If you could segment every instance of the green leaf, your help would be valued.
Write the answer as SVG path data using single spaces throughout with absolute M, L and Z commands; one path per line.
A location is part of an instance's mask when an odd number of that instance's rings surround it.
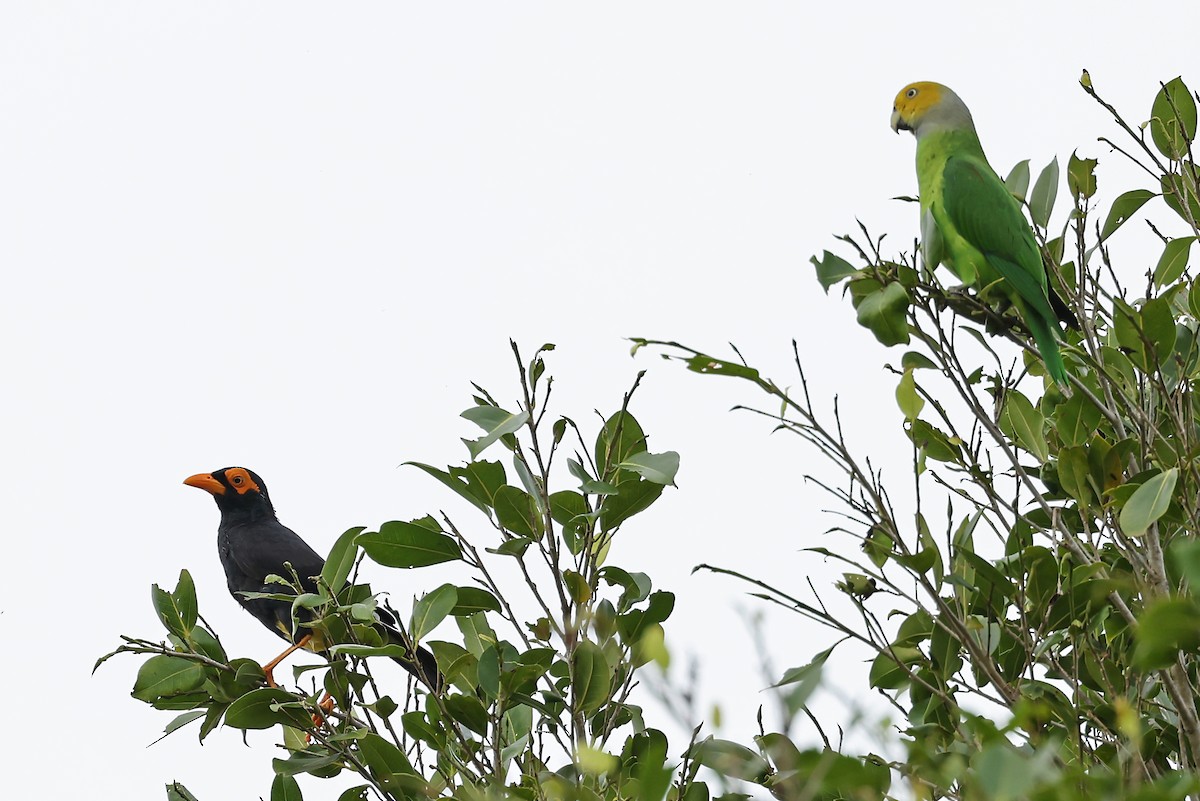
M 1193 539 L 1180 539 L 1171 543 L 1169 550 L 1172 562 L 1178 572 L 1187 580 L 1189 593 L 1194 597 L 1200 597 L 1200 541 Z
M 934 556 L 934 563 L 932 567 L 935 583 L 939 586 L 944 576 L 944 567 L 937 541 L 933 537 L 923 513 L 917 512 L 918 542 L 922 550 L 918 553 L 928 553 Z
M 207 715 L 207 709 L 199 709 L 185 712 L 175 717 L 164 729 L 164 736 L 168 735 L 197 719 Z
M 1148 349 L 1147 353 L 1153 352 L 1156 358 L 1152 361 L 1148 359 L 1146 365 L 1148 371 L 1155 364 L 1160 365 L 1169 358 L 1174 348 L 1176 332 L 1175 322 L 1170 300 L 1165 295 L 1147 300 L 1140 310 L 1140 321 L 1144 340 Z
M 896 689 L 909 684 L 909 671 L 905 666 L 921 662 L 923 657 L 919 649 L 906 646 L 893 646 L 890 653 L 886 651 L 880 652 L 873 662 L 869 674 L 869 683 L 872 688 L 887 689 Z M 893 652 L 896 658 L 892 656 Z
M 485 513 L 488 511 L 488 506 L 475 493 L 467 481 L 432 466 L 414 461 L 409 461 L 402 464 L 417 467 L 438 480 Z
M 1196 334 L 1196 324 L 1186 321 L 1181 321 L 1176 325 L 1175 352 L 1171 357 L 1164 360 L 1161 369 L 1168 386 L 1168 391 L 1173 391 L 1174 387 L 1178 385 L 1180 377 L 1194 377 L 1196 367 L 1200 360 L 1200 345 L 1197 341 Z
M 518 557 L 522 556 L 533 540 L 527 537 L 517 537 L 505 541 L 495 548 L 488 548 L 485 550 L 498 555 L 504 555 Z
M 846 278 L 855 272 L 854 267 L 843 259 L 825 249 L 820 260 L 814 256 L 809 259 L 816 269 L 817 278 L 827 295 L 830 287 Z
M 634 769 L 634 777 L 639 783 L 639 801 L 661 801 L 665 797 L 670 786 L 674 769 L 669 760 L 667 737 L 661 732 L 653 728 L 636 734 L 627 741 L 632 747 L 632 751 L 637 763 Z
M 500 611 L 501 605 L 499 601 L 491 592 L 478 587 L 458 586 L 457 591 L 457 600 L 454 606 L 450 611 L 451 616 L 464 616 L 485 611 Z
M 948 462 L 960 461 L 961 455 L 961 441 L 957 437 L 953 438 L 925 421 L 918 419 L 913 421 L 906 432 L 916 447 L 922 450 L 928 457 L 937 461 Z
M 608 418 L 597 437 L 594 447 L 594 457 L 600 478 L 611 479 L 615 466 L 628 459 L 631 455 L 647 451 L 647 438 L 641 426 L 634 416 L 627 411 L 618 411 Z
M 462 412 L 460 416 L 477 424 L 486 432 L 485 436 L 476 440 L 462 440 L 467 447 L 472 459 L 477 458 L 482 451 L 504 436 L 518 431 L 529 419 L 529 412 L 523 411 L 515 414 L 493 406 L 485 405 L 470 408 Z
M 888 560 L 893 552 L 894 544 L 893 538 L 883 526 L 875 525 L 870 528 L 868 534 L 863 543 L 862 549 L 876 567 L 882 567 Z
M 728 740 L 709 738 L 696 744 L 692 751 L 698 762 L 722 775 L 756 783 L 762 783 L 770 773 L 771 767 L 760 755 L 746 747 Z
M 1058 456 L 1058 476 L 1060 484 L 1065 492 L 1085 507 L 1090 506 L 1093 500 L 1093 494 L 1089 480 L 1091 473 L 1086 449 L 1081 446 L 1068 446 L 1060 449 Z
M 500 525 L 514 535 L 537 538 L 541 533 L 542 521 L 532 497 L 518 488 L 510 485 L 500 488 L 495 497 L 495 512 Z
M 845 572 L 842 580 L 834 584 L 838 589 L 857 598 L 864 599 L 878 591 L 878 585 L 874 578 L 861 573 Z
M 584 496 L 577 492 L 569 490 L 563 490 L 551 494 L 550 499 L 551 515 L 554 520 L 563 526 L 575 523 L 577 517 L 589 513 Z
M 612 672 L 601 648 L 590 640 L 582 640 L 577 645 L 572 658 L 572 709 L 585 716 L 591 715 L 607 702 L 611 694 Z
M 896 399 L 900 409 L 907 420 L 915 420 L 919 415 L 925 404 L 924 400 L 918 392 L 913 373 L 913 368 L 908 368 L 904 373 L 896 390 Z
M 432 531 L 414 522 L 391 521 L 383 524 L 378 532 L 367 532 L 359 535 L 358 543 L 372 560 L 387 567 L 405 568 L 422 567 L 462 559 L 461 550 L 455 541 L 444 533 Z
M 1187 305 L 1188 311 L 1193 318 L 1200 319 L 1200 279 L 1194 279 L 1191 284 L 1188 291 Z
M 901 360 L 901 366 L 904 370 L 927 369 L 937 369 L 937 365 L 929 358 L 923 354 L 917 351 L 907 351 L 903 356 Z
M 344 532 L 338 539 L 330 551 L 321 573 L 321 578 L 334 594 L 340 592 L 350 574 L 358 555 L 357 537 L 364 531 L 364 527 L 355 527 Z
M 1077 393 L 1065 402 L 1058 405 L 1054 413 L 1054 426 L 1061 442 L 1064 446 L 1075 446 L 1087 444 L 1096 431 L 1101 417 L 1101 411 L 1081 393 Z
M 228 707 L 228 704 L 214 704 L 209 706 L 207 714 L 202 724 L 198 737 L 199 741 L 203 743 L 205 739 L 221 722 Z
M 616 770 L 620 763 L 618 758 L 599 749 L 589 746 L 585 743 L 576 748 L 575 761 L 579 768 L 580 772 L 587 776 L 601 776 Z
M 1140 331 L 1141 319 L 1137 311 L 1126 302 L 1118 298 L 1114 298 L 1112 315 L 1113 323 L 1113 331 L 1120 347 L 1134 352 L 1142 357 L 1140 363 L 1144 364 L 1144 345 Z
M 361 757 L 383 789 L 406 797 L 414 790 L 422 794 L 426 784 L 401 750 L 392 743 L 375 733 L 369 733 L 359 742 L 358 746 Z
M 931 633 L 929 651 L 931 662 L 931 667 L 942 681 L 946 681 L 962 667 L 962 660 L 960 656 L 960 644 L 944 625 L 935 625 Z
M 425 595 L 414 604 L 411 627 L 411 635 L 414 641 L 421 641 L 444 619 L 456 605 L 458 601 L 457 588 L 450 584 L 444 584 Z
M 934 623 L 932 617 L 927 611 L 919 609 L 904 619 L 899 626 L 893 646 L 901 646 L 914 647 L 931 638 Z
M 189 571 L 182 569 L 180 573 L 175 589 L 172 594 L 182 622 L 186 630 L 190 632 L 196 625 L 198 617 L 198 609 L 196 592 L 194 583 Z
M 159 699 L 187 694 L 201 687 L 205 679 L 205 668 L 195 661 L 167 655 L 154 655 L 142 664 L 138 672 L 131 695 L 135 698 L 150 704 Z
M 1197 106 L 1189 90 L 1180 77 L 1176 77 L 1163 86 L 1153 102 L 1149 126 L 1152 140 L 1160 153 L 1170 159 L 1181 160 L 1188 154 L 1189 144 L 1195 140 L 1197 128 Z
M 1073 152 L 1069 160 L 1068 169 L 1068 188 L 1074 197 L 1086 199 L 1091 197 L 1095 194 L 1097 187 L 1095 172 L 1097 164 L 1097 159 L 1081 159 Z
M 623 614 L 618 617 L 618 625 L 624 641 L 629 644 L 636 643 L 650 626 L 660 624 L 668 619 L 674 608 L 675 597 L 673 593 L 666 591 L 655 591 L 649 597 L 649 602 L 645 610 L 633 609 Z
M 1043 749 L 1032 754 L 1020 753 L 1006 742 L 998 741 L 981 750 L 973 760 L 978 784 L 987 790 L 986 797 L 992 801 L 1019 801 L 1033 796 L 1032 791 L 1038 782 L 1053 774 L 1053 767 L 1047 760 L 1053 758 L 1050 749 Z
M 665 633 L 663 627 L 659 624 L 652 624 L 647 627 L 633 647 L 632 664 L 635 668 L 653 662 L 665 672 L 669 668 L 671 659 L 670 652 L 665 643 Z
M 899 282 L 893 282 L 883 288 L 864 297 L 857 308 L 857 320 L 859 324 L 871 330 L 878 341 L 886 346 L 909 343 L 909 334 L 906 317 L 910 301 L 907 291 Z
M 580 489 L 583 493 L 597 495 L 614 494 L 618 491 L 615 485 L 592 478 L 580 462 L 574 459 L 567 459 L 568 470 L 581 482 Z
M 1007 423 L 1006 427 L 1024 449 L 1035 456 L 1041 463 L 1047 460 L 1049 451 L 1043 430 L 1044 417 L 1022 393 L 1011 389 L 1007 394 L 1001 421 Z
M 280 688 L 268 687 L 251 691 L 231 704 L 225 714 L 225 723 L 235 728 L 246 729 L 266 729 L 278 724 L 304 729 L 311 728 L 312 720 L 292 694 Z
M 1028 189 L 1030 178 L 1030 161 L 1025 159 L 1015 165 L 1004 181 L 1006 186 L 1010 193 L 1023 202 Z
M 365 705 L 371 710 L 375 712 L 384 718 L 389 718 L 398 710 L 398 704 L 389 695 L 384 695 L 374 702 Z M 352 732 L 348 732 L 342 736 L 348 739 L 361 739 L 365 734 L 364 730 L 359 729 Z
M 1165 173 L 1160 179 L 1160 189 L 1164 202 L 1187 223 L 1200 219 L 1200 200 L 1194 187 L 1184 175 L 1179 174 Z M 1196 166 L 1190 162 L 1185 162 L 1183 168 L 1194 173 Z
M 174 593 L 168 593 L 156 584 L 152 586 L 152 600 L 156 613 L 166 629 L 184 641 L 189 639 L 198 619 L 197 602 L 194 583 L 188 570 L 181 570 Z
M 699 354 L 686 360 L 687 369 L 701 374 L 737 377 L 753 381 L 759 381 L 760 375 L 758 371 L 743 364 L 716 359 L 705 354 Z
M 381 656 L 410 662 L 409 650 L 403 646 L 398 644 L 378 645 L 370 645 L 350 643 L 333 644 L 328 648 L 331 654 L 342 654 L 357 657 L 368 657 Z
M 601 568 L 598 572 L 598 576 L 610 585 L 622 587 L 623 591 L 618 601 L 618 607 L 621 612 L 627 611 L 634 604 L 638 603 L 648 597 L 652 588 L 652 582 L 646 574 L 638 572 L 630 573 L 618 567 L 609 565 Z
M 433 727 L 424 713 L 420 711 L 405 712 L 401 717 L 402 727 L 409 736 L 419 740 L 431 746 L 437 747 L 441 741 L 438 731 Z
M 335 752 L 322 755 L 301 751 L 292 753 L 288 759 L 272 759 L 272 768 L 276 775 L 294 776 L 303 773 L 319 774 L 337 763 L 342 759 L 342 754 Z
M 565 490 L 551 494 L 549 500 L 552 519 L 561 525 L 563 538 L 572 554 L 577 554 L 579 549 L 578 544 L 581 533 L 585 531 L 593 516 L 583 495 L 575 491 Z
M 497 492 L 508 483 L 504 467 L 499 461 L 476 460 L 469 462 L 462 468 L 449 467 L 452 476 L 460 476 L 465 479 L 472 492 L 482 501 L 485 506 L 493 506 Z
M 618 494 L 604 496 L 598 510 L 602 532 L 610 532 L 626 520 L 644 510 L 660 497 L 663 491 L 663 485 L 641 479 L 635 481 L 627 481 L 620 484 Z
M 1164 598 L 1151 602 L 1139 617 L 1135 635 L 1134 663 L 1141 669 L 1154 670 L 1173 664 L 1181 650 L 1194 651 L 1200 646 L 1200 609 L 1191 599 L 1177 598 Z
M 488 729 L 488 715 L 480 701 L 475 696 L 461 695 L 453 695 L 443 699 L 451 718 L 477 734 L 486 734 Z
M 348 789 L 338 796 L 337 801 L 367 801 L 370 785 L 366 784 L 362 784 Z
M 490 701 L 498 698 L 499 694 L 501 666 L 499 652 L 495 646 L 487 646 L 478 660 L 477 671 L 478 686 Z
M 195 796 L 188 791 L 183 785 L 177 782 L 166 785 L 167 801 L 198 801 Z
M 787 702 L 790 708 L 798 710 L 804 706 L 807 700 L 820 684 L 824 666 L 833 650 L 832 647 L 815 655 L 812 661 L 802 666 L 787 670 L 773 687 L 781 687 L 793 684 L 799 684 L 787 696 Z
M 584 604 L 591 599 L 593 593 L 587 581 L 582 575 L 575 571 L 566 569 L 563 573 L 563 583 L 567 586 L 569 597 L 577 604 Z
M 1168 510 L 1178 476 L 1178 468 L 1172 468 L 1156 475 L 1138 487 L 1122 508 L 1119 519 L 1122 530 L 1129 536 L 1140 536 Z
M 544 510 L 542 506 L 542 489 L 540 481 L 534 478 L 521 457 L 514 453 L 513 459 L 514 471 L 518 474 L 523 486 L 533 502 L 538 518 L 542 516 Z
M 1016 589 L 1010 580 L 992 564 L 968 549 L 957 552 L 971 567 L 975 574 L 975 582 L 980 593 L 991 599 L 999 600 L 1014 597 L 1016 593 Z
M 291 775 L 276 775 L 272 783 L 270 797 L 270 801 L 303 801 L 303 796 L 296 780 Z
M 679 467 L 680 455 L 672 450 L 661 454 L 653 454 L 646 452 L 632 454 L 618 464 L 620 468 L 630 470 L 640 475 L 653 483 L 674 486 L 674 479 Z
M 1198 237 L 1192 236 L 1176 238 L 1167 243 L 1154 272 L 1154 280 L 1157 287 L 1163 287 L 1173 283 L 1180 278 L 1186 269 L 1192 245 Z
M 487 620 L 485 613 L 477 613 L 468 617 L 456 618 L 456 622 L 464 637 L 463 643 L 476 658 L 481 655 L 486 647 L 493 645 L 498 641 L 496 634 Z
M 1055 202 L 1059 180 L 1059 166 L 1056 156 L 1042 171 L 1034 185 L 1029 201 L 1031 216 L 1035 225 L 1043 229 L 1047 227 Z
M 1113 202 L 1100 233 L 1101 241 L 1107 240 L 1114 232 L 1126 222 L 1147 202 L 1156 195 L 1152 192 L 1144 189 L 1135 189 L 1122 194 Z

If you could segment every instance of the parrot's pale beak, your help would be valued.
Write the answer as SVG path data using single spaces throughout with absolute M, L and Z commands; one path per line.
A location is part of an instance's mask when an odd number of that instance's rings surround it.
M 898 134 L 902 130 L 911 130 L 910 126 L 906 124 L 898 110 L 894 110 L 890 119 L 891 129 Z

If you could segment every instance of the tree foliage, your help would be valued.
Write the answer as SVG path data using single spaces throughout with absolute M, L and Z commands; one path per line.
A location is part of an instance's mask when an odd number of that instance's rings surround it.
M 673 483 L 679 455 L 654 451 L 629 406 L 637 383 L 619 408 L 590 427 L 548 413 L 547 345 L 526 362 L 518 355 L 519 401 L 505 408 L 480 386 L 464 417 L 480 427 L 463 465 L 412 464 L 475 508 L 471 527 L 442 514 L 349 531 L 334 545 L 318 595 L 298 596 L 283 578 L 280 592 L 311 609 L 335 645 L 328 665 L 298 673 L 296 687 L 267 688 L 257 662 L 229 656 L 199 615 L 195 588 L 185 570 L 172 592 L 155 587 L 152 598 L 168 640 L 128 638 L 116 652 L 142 655 L 133 697 L 177 714 L 166 733 L 198 720 L 202 740 L 218 727 L 278 729 L 289 756 L 275 760 L 271 799 L 301 799 L 299 777 L 359 776 L 350 798 L 705 799 L 760 789 L 780 799 L 1176 799 L 1200 796 L 1200 543 L 1200 399 L 1191 391 L 1200 374 L 1200 281 L 1188 264 L 1200 227 L 1200 173 L 1196 167 L 1197 97 L 1178 78 L 1160 86 L 1145 125 L 1131 125 L 1099 95 L 1085 72 L 1082 89 L 1111 114 L 1117 136 L 1100 138 L 1111 154 L 1136 165 L 1145 182 L 1100 206 L 1100 159 L 1073 155 L 1032 175 L 1026 160 L 1005 181 L 1027 210 L 1053 284 L 1081 322 L 1063 343 L 1070 387 L 1049 381 L 1020 319 L 927 271 L 915 252 L 890 255 L 866 229 L 841 239 L 849 258 L 827 251 L 812 262 L 822 288 L 842 287 L 860 323 L 885 347 L 908 346 L 890 368 L 897 376 L 898 438 L 912 454 L 911 482 L 890 483 L 846 435 L 853 422 L 817 408 L 795 346 L 799 391 L 789 391 L 735 354 L 720 358 L 676 342 L 634 340 L 699 374 L 731 377 L 767 398 L 756 412 L 826 458 L 826 469 L 808 477 L 836 499 L 842 518 L 812 555 L 846 565 L 834 586 L 779 587 L 716 565 L 704 568 L 749 583 L 760 598 L 828 627 L 830 646 L 777 680 L 789 716 L 808 715 L 820 735 L 816 746 L 764 728 L 751 744 L 714 739 L 697 729 L 687 743 L 672 745 L 629 695 L 642 670 L 668 659 L 663 636 L 675 599 L 636 569 L 608 563 L 610 543 Z M 384 691 L 371 666 L 388 648 L 371 637 L 377 597 L 355 577 L 363 557 L 395 570 L 457 563 L 465 578 L 425 593 L 408 617 L 407 636 L 431 648 L 451 687 L 440 693 Z M 829 661 L 856 647 L 872 659 L 868 682 L 903 718 L 887 756 L 845 753 L 806 706 Z M 1138 217 L 1158 244 L 1150 258 L 1112 255 Z M 316 706 L 322 690 L 337 701 L 329 714 Z M 181 785 L 170 786 L 170 798 L 190 798 Z
M 1124 138 L 1100 140 L 1138 167 L 1151 186 L 1120 193 L 1106 210 L 1096 205 L 1099 160 L 1072 154 L 1066 166 L 1067 207 L 1054 225 L 1059 183 L 1057 159 L 1043 170 L 1030 193 L 1028 161 L 1014 167 L 1006 184 L 1027 208 L 1052 281 L 1082 323 L 1063 348 L 1071 375 L 1069 390 L 1050 382 L 1017 316 L 945 284 L 913 255 L 887 256 L 866 230 L 841 239 L 856 255 L 849 260 L 828 251 L 812 261 L 824 290 L 842 286 L 863 325 L 885 346 L 913 345 L 892 369 L 898 377 L 896 399 L 912 453 L 913 489 L 887 483 L 843 435 L 853 422 L 817 412 L 796 351 L 802 390 L 797 398 L 740 359 L 719 359 L 676 343 L 642 341 L 700 373 L 731 376 L 751 382 L 777 404 L 759 412 L 819 450 L 843 483 L 823 474 L 813 478 L 836 498 L 849 521 L 833 530 L 858 540 L 861 555 L 843 547 L 811 549 L 848 568 L 837 588 L 853 602 L 858 618 L 838 614 L 821 598 L 754 582 L 764 597 L 833 629 L 842 643 L 857 643 L 873 654 L 869 682 L 903 713 L 902 756 L 890 763 L 917 797 L 980 799 L 1128 797 L 1166 799 L 1200 795 L 1200 723 L 1196 701 L 1200 680 L 1200 550 L 1194 534 L 1200 530 L 1200 399 L 1192 391 L 1199 374 L 1200 282 L 1188 267 L 1190 250 L 1200 232 L 1200 191 L 1192 147 L 1197 132 L 1196 96 L 1178 78 L 1160 87 L 1145 126 L 1131 126 L 1099 96 L 1085 72 L 1083 90 L 1109 111 Z M 1142 263 L 1114 264 L 1109 247 L 1144 207 L 1160 253 Z M 1022 348 L 1018 360 L 1005 342 Z

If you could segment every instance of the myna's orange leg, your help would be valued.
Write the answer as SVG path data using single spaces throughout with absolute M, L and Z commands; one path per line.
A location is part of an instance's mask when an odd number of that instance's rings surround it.
M 304 648 L 311 640 L 311 635 L 306 635 L 298 642 L 292 645 L 270 662 L 262 666 L 269 686 L 274 687 L 278 686 L 273 677 L 273 669 L 277 666 L 288 656 L 297 650 Z

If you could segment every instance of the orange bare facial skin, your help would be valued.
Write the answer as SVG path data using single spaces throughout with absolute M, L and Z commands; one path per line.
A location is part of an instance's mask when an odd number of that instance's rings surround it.
M 230 469 L 226 471 L 225 476 L 226 480 L 239 495 L 243 495 L 250 491 L 261 492 L 261 490 L 248 471 L 240 467 Z

